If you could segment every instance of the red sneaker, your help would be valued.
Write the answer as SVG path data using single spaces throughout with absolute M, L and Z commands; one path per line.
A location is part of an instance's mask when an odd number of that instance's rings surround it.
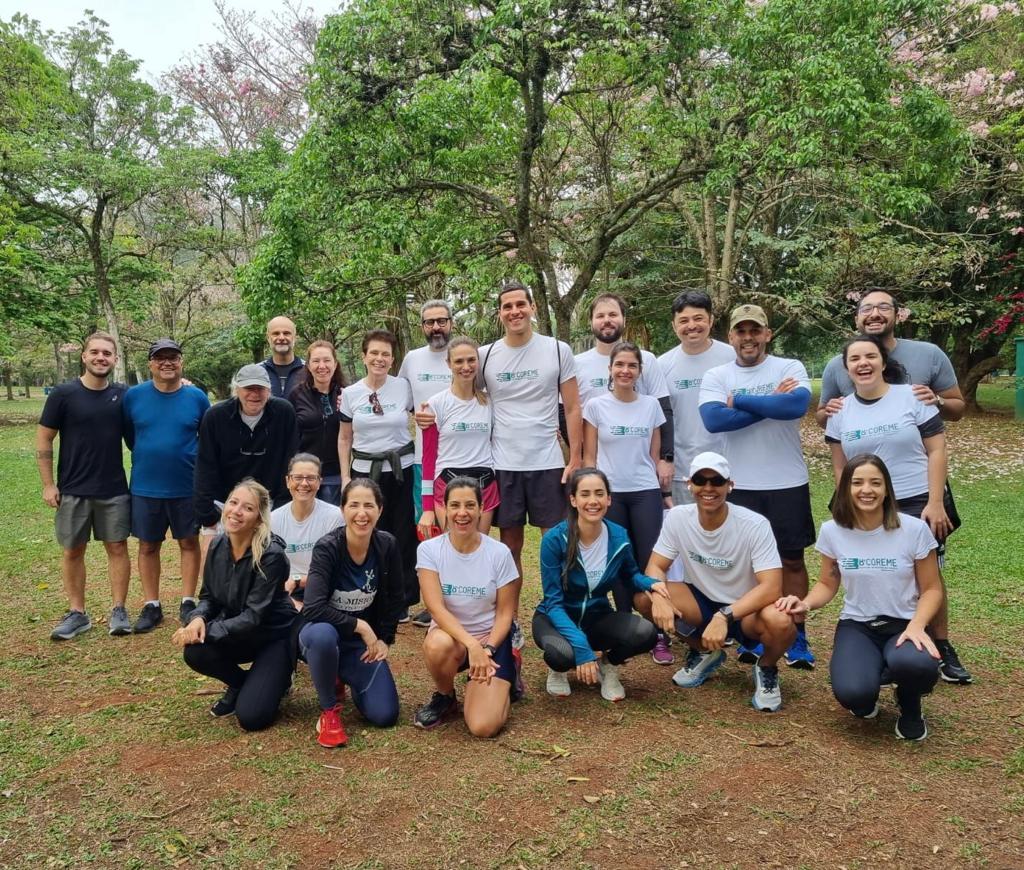
M 346 684 L 338 677 L 336 677 L 335 685 L 336 697 L 336 701 L 338 705 L 341 705 L 345 699 L 346 693 Z
M 340 704 L 330 709 L 322 711 L 317 724 L 317 740 L 320 745 L 330 749 L 347 745 L 347 736 L 340 718 Z

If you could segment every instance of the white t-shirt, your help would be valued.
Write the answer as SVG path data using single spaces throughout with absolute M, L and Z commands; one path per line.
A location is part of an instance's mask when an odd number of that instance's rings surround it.
M 318 540 L 329 532 L 343 525 L 344 519 L 340 508 L 315 498 L 313 510 L 309 516 L 301 522 L 296 520 L 292 512 L 290 503 L 284 505 L 271 512 L 271 530 L 286 541 L 285 552 L 289 562 L 291 572 L 304 575 L 308 573 L 313 549 Z
M 609 535 L 606 524 L 602 523 L 599 534 L 593 543 L 589 546 L 584 545 L 581 540 L 578 544 L 579 552 L 586 574 L 588 585 L 591 592 L 598 586 L 607 568 Z
M 447 348 L 436 351 L 428 345 L 409 351 L 403 360 L 398 376 L 407 380 L 410 384 L 414 406 L 416 410 L 432 396 L 447 388 L 451 384 L 452 374 L 447 362 Z M 415 429 L 415 448 L 414 459 L 415 463 L 422 463 L 422 432 L 418 426 Z
M 509 347 L 504 339 L 480 349 L 480 379 L 490 396 L 493 407 L 493 425 L 492 448 L 495 468 L 502 470 L 544 470 L 564 467 L 563 457 L 557 439 L 559 386 L 575 377 L 575 367 L 572 352 L 568 345 L 550 337 L 534 333 L 529 342 L 520 347 Z
M 654 432 L 666 419 L 657 399 L 647 395 L 637 395 L 633 402 L 623 402 L 609 392 L 589 400 L 583 411 L 583 418 L 597 429 L 597 467 L 607 475 L 613 492 L 635 492 L 660 488 L 655 463 L 651 455 L 651 443 Z
M 585 407 L 588 400 L 608 393 L 610 355 L 601 354 L 596 348 L 592 348 L 575 356 L 576 374 L 580 397 L 581 406 Z M 655 356 L 647 350 L 641 350 L 642 364 L 642 372 L 637 383 L 637 392 L 658 399 L 669 396 L 668 388 Z
M 919 519 L 900 513 L 900 528 L 888 531 L 881 526 L 871 531 L 841 528 L 832 519 L 823 524 L 816 545 L 816 550 L 838 562 L 844 593 L 844 603 L 839 617 L 862 622 L 885 616 L 911 620 L 915 613 L 919 595 L 914 569 L 916 560 L 924 558 L 937 544 L 927 524 Z
M 757 585 L 755 574 L 762 571 L 781 568 L 782 564 L 768 520 L 759 514 L 737 505 L 729 504 L 726 521 L 715 531 L 707 531 L 700 526 L 697 505 L 683 505 L 672 508 L 665 517 L 654 551 L 671 560 L 682 556 L 684 561 L 684 581 L 696 587 L 714 602 L 732 604 Z
M 430 409 L 435 413 L 435 424 L 438 430 L 438 448 L 435 469 L 435 478 L 446 468 L 493 468 L 491 441 L 493 415 L 491 402 L 481 405 L 475 396 L 467 400 L 459 399 L 448 389 L 427 399 Z
M 384 415 L 374 414 L 369 398 L 373 392 L 362 379 L 342 391 L 340 412 L 343 419 L 353 424 L 353 448 L 366 452 L 377 453 L 400 449 L 411 440 L 409 428 L 409 412 L 412 408 L 411 388 L 407 380 L 388 375 L 385 384 L 376 392 Z M 355 460 L 351 463 L 353 472 L 369 473 L 371 466 L 370 460 Z M 414 454 L 408 454 L 401 457 L 402 468 L 409 468 L 414 462 Z M 382 471 L 392 471 L 390 463 L 385 461 L 382 466 Z
M 828 418 L 825 436 L 839 441 L 847 458 L 863 453 L 875 453 L 885 462 L 890 474 L 896 498 L 901 499 L 928 493 L 928 471 L 927 456 L 919 426 L 938 415 L 937 407 L 924 404 L 916 399 L 910 385 L 890 385 L 888 392 L 875 402 L 865 403 L 854 394 L 846 398 L 840 411 Z
M 435 571 L 439 577 L 446 607 L 468 633 L 476 637 L 486 634 L 493 628 L 496 609 L 497 590 L 519 578 L 511 552 L 507 546 L 488 536 L 481 534 L 479 547 L 470 554 L 460 554 L 451 544 L 447 534 L 421 542 L 417 550 L 417 568 Z
M 692 458 L 702 452 L 708 451 L 724 454 L 725 440 L 723 433 L 710 433 L 704 426 L 698 410 L 698 398 L 704 374 L 711 368 L 735 361 L 735 352 L 731 346 L 713 339 L 711 346 L 704 352 L 697 354 L 687 354 L 678 346 L 660 356 L 657 361 L 666 380 L 673 409 L 675 480 L 685 482 Z
M 800 420 L 776 420 L 766 418 L 744 428 L 725 433 L 725 453 L 737 488 L 751 490 L 774 490 L 800 486 L 809 482 L 808 471 L 803 457 L 800 435 Z M 796 378 L 799 387 L 810 391 L 810 382 L 805 367 L 798 361 L 769 355 L 756 366 L 740 366 L 734 361 L 708 370 L 704 375 L 699 394 L 699 405 L 711 402 L 726 402 L 730 395 L 770 396 L 785 378 Z

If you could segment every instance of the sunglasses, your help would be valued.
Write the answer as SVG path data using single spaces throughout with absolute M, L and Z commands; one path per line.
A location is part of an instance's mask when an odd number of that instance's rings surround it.
M 369 395 L 368 400 L 371 406 L 373 415 L 384 416 L 384 410 L 380 402 L 377 392 L 375 391 Z
M 720 487 L 729 483 L 727 479 L 718 474 L 708 477 L 698 473 L 693 475 L 689 480 L 695 487 L 702 487 L 709 483 L 715 487 Z

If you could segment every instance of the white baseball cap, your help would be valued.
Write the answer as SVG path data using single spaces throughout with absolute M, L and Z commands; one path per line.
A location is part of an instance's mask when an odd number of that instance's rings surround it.
M 726 479 L 730 479 L 731 475 L 729 465 L 726 459 L 718 453 L 707 451 L 699 454 L 691 461 L 688 478 L 692 478 L 694 474 L 706 469 L 712 470 L 716 472 Z

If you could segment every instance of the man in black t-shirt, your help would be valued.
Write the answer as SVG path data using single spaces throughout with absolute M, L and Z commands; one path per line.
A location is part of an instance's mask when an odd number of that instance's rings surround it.
M 125 605 L 130 576 L 130 564 L 126 542 L 130 529 L 130 499 L 122 458 L 122 402 L 126 386 L 107 381 L 118 357 L 113 337 L 97 331 L 87 338 L 81 357 L 85 372 L 77 379 L 58 385 L 48 396 L 38 423 L 36 439 L 37 463 L 42 481 L 44 502 L 56 509 L 56 537 L 62 548 L 62 582 L 69 601 L 69 610 L 51 634 L 53 640 L 67 640 L 93 627 L 85 608 L 85 552 L 90 537 L 102 541 L 107 553 L 113 606 L 109 622 L 110 635 L 127 635 L 132 631 Z M 57 483 L 53 477 L 53 443 L 59 434 Z

